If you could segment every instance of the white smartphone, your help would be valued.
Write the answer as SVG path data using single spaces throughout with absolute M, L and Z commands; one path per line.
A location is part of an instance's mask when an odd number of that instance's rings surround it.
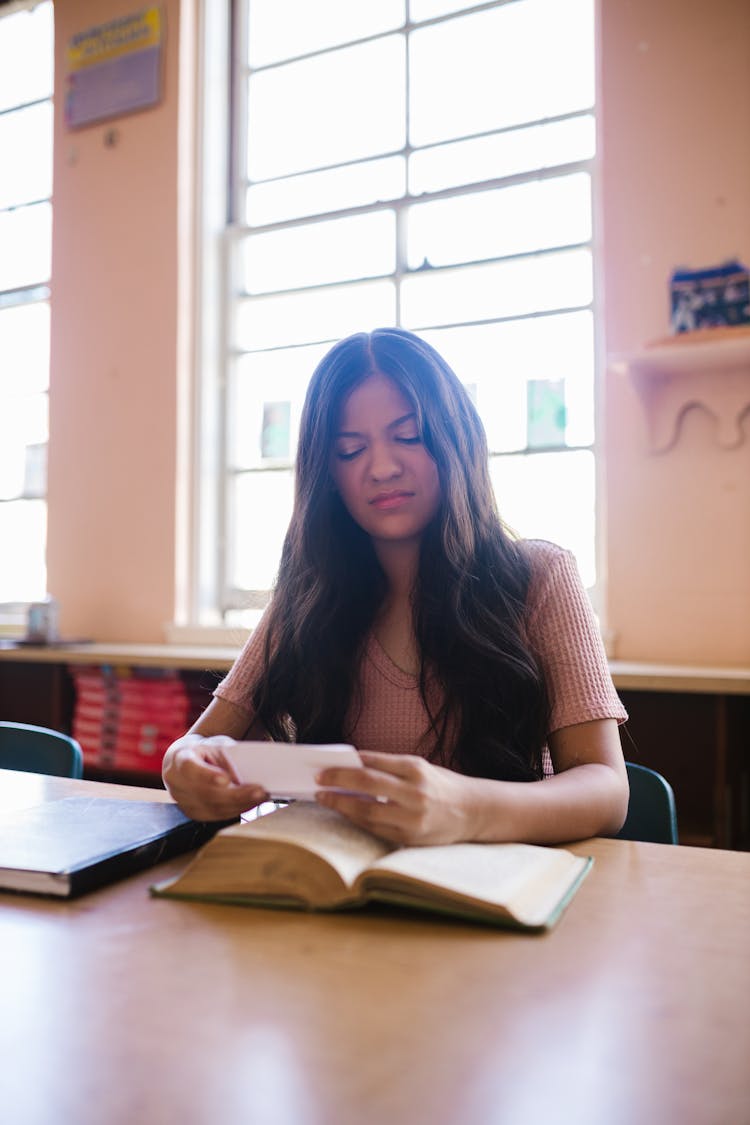
M 361 760 L 354 746 L 343 744 L 313 745 L 263 741 L 242 741 L 229 744 L 222 748 L 235 773 L 238 781 L 244 784 L 257 784 L 262 786 L 273 800 L 314 799 L 314 794 L 324 788 L 315 782 L 315 776 L 320 770 L 330 767 L 363 768 Z

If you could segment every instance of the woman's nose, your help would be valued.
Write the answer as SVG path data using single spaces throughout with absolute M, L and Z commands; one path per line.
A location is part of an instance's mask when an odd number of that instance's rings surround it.
M 376 443 L 371 447 L 370 454 L 369 472 L 371 479 L 378 481 L 389 480 L 399 475 L 403 468 L 394 448 L 388 443 Z

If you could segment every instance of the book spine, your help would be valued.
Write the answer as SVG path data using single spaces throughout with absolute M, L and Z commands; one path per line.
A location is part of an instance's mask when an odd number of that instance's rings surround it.
M 188 822 L 178 826 L 166 836 L 144 842 L 126 851 L 102 857 L 99 861 L 79 871 L 71 872 L 68 877 L 68 897 L 75 897 L 131 875 L 201 846 L 213 836 L 217 830 L 225 826 L 227 821 L 206 823 L 198 822 Z

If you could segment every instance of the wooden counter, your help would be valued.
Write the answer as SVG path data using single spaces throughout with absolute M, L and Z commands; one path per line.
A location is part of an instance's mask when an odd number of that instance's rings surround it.
M 610 661 L 610 668 L 617 691 L 632 690 L 697 694 L 750 695 L 750 667 L 691 666 L 615 661 Z
M 241 642 L 234 646 L 99 643 L 41 646 L 14 645 L 0 641 L 0 662 L 27 663 L 99 664 L 163 668 L 228 670 L 241 648 Z M 613 679 L 618 690 L 632 690 L 666 692 L 750 695 L 750 667 L 695 666 L 621 661 L 609 661 Z
M 0 642 L 0 660 L 23 663 L 64 664 L 87 664 L 185 669 L 202 669 L 229 670 L 242 645 L 233 647 L 168 645 L 164 644 L 132 644 L 102 643 L 38 646 L 12 645 L 7 642 Z
M 612 677 L 631 718 L 621 733 L 626 758 L 662 771 L 675 788 L 680 836 L 685 843 L 750 850 L 750 667 L 688 666 L 611 661 Z M 95 644 L 38 647 L 10 646 L 0 641 L 0 718 L 38 723 L 70 731 L 75 697 L 69 667 L 89 664 L 123 667 L 176 669 L 190 683 L 194 696 L 209 702 L 212 690 L 231 665 L 242 644 L 239 638 L 236 646 L 226 647 L 173 645 Z M 114 774 L 118 781 L 126 775 Z

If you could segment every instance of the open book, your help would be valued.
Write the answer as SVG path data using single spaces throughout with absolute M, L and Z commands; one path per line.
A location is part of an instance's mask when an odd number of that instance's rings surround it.
M 298 802 L 251 821 L 225 827 L 204 846 L 180 876 L 151 888 L 155 895 L 251 905 L 291 907 L 312 910 L 346 909 L 372 902 L 393 903 L 505 926 L 542 930 L 554 924 L 591 866 L 592 860 L 561 849 L 521 844 L 463 844 L 397 848 L 353 825 L 336 813 L 309 802 Z

